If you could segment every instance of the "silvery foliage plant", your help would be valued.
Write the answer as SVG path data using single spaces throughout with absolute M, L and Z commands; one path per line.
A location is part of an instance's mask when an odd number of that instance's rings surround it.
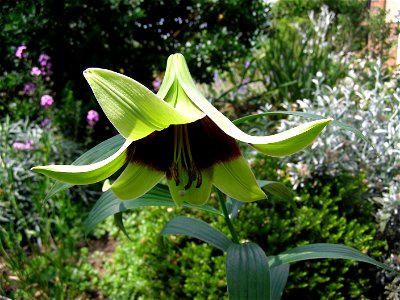
M 339 135 L 335 127 L 328 127 L 322 135 L 312 144 L 313 151 L 304 151 L 287 158 L 283 161 L 288 164 L 292 182 L 295 187 L 302 186 L 304 179 L 314 174 L 337 176 L 344 172 L 355 174 L 359 172 L 365 172 L 369 188 L 370 198 L 380 205 L 376 217 L 381 229 L 387 239 L 394 241 L 394 247 L 399 247 L 400 227 L 400 133 L 400 89 L 398 84 L 400 80 L 400 70 L 394 71 L 389 75 L 385 75 L 385 70 L 381 60 L 373 61 L 365 59 L 357 59 L 351 65 L 347 76 L 335 86 L 324 85 L 325 74 L 318 72 L 313 80 L 315 87 L 312 99 L 305 99 L 297 100 L 295 104 L 286 104 L 287 108 L 329 117 L 359 129 L 371 142 L 372 146 L 358 139 L 353 133 L 343 131 Z M 399 279 L 394 279 L 392 283 L 387 285 L 388 295 L 394 299 L 399 299 L 397 290 L 399 286 Z M 289 128 L 298 122 L 298 117 L 291 116 L 281 124 L 281 130 Z M 399 269 L 399 257 L 393 253 L 386 261 Z M 382 276 L 382 281 L 386 281 Z

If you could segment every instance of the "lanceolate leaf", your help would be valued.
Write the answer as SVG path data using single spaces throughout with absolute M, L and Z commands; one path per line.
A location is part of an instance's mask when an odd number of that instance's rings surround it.
M 221 232 L 203 221 L 192 218 L 181 216 L 177 216 L 168 222 L 160 233 L 160 235 L 174 235 L 179 234 L 188 236 L 196 238 L 209 244 L 223 251 L 227 251 L 232 244 L 232 242 Z
M 259 118 L 264 116 L 271 115 L 292 115 L 304 117 L 315 120 L 325 119 L 325 117 L 309 113 L 293 111 L 275 111 L 273 112 L 266 112 L 258 114 L 250 115 L 235 120 L 232 122 L 236 125 Z M 342 129 L 349 131 L 353 133 L 359 138 L 363 140 L 367 143 L 373 147 L 374 147 L 372 143 L 357 129 L 344 123 L 334 120 L 330 123 Z
M 277 300 L 281 299 L 284 289 L 286 285 L 289 274 L 289 264 L 284 264 L 271 268 L 270 267 L 271 279 L 271 299 L 276 300 Z
M 134 208 L 148 206 L 176 206 L 175 202 L 173 201 L 167 188 L 162 185 L 158 185 L 150 191 L 137 199 L 127 200 L 120 200 L 109 190 L 103 193 L 90 212 L 88 217 L 85 222 L 85 232 L 86 234 L 92 230 L 96 225 L 108 217 L 121 212 Z M 208 205 L 197 206 L 187 203 L 182 203 L 183 207 L 199 209 L 205 211 L 216 214 L 222 214 L 218 210 Z
M 265 253 L 256 243 L 246 243 L 244 244 L 232 244 L 227 251 L 226 264 L 226 270 L 228 290 L 229 300 L 245 300 L 249 299 L 258 300 L 264 300 L 275 299 L 271 298 L 270 275 L 270 271 Z
M 124 226 L 123 221 L 123 212 L 119 212 L 114 215 L 114 219 L 115 223 L 119 229 L 123 232 L 128 239 L 131 240 Z
M 125 141 L 125 140 L 121 135 L 117 135 L 103 142 L 92 148 L 83 154 L 72 163 L 72 165 L 86 165 L 95 163 L 103 160 L 117 152 L 121 147 Z M 56 181 L 46 196 L 44 201 L 46 201 L 51 197 L 58 192 L 69 188 L 74 185 L 58 181 Z
M 269 264 L 271 268 L 285 264 L 289 264 L 300 261 L 312 259 L 331 258 L 342 259 L 346 259 L 369 263 L 378 267 L 391 271 L 394 271 L 389 267 L 384 264 L 379 262 L 355 249 L 344 245 L 330 244 L 326 244 L 323 243 L 319 244 L 312 244 L 298 247 L 284 252 L 276 256 L 269 257 Z

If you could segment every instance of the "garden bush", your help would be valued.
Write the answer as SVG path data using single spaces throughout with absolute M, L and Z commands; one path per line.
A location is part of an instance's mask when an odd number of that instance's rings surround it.
M 398 224 L 400 219 L 399 212 L 399 179 L 400 175 L 399 146 L 400 115 L 399 110 L 400 100 L 398 85 L 398 73 L 387 69 L 380 60 L 366 59 L 358 59 L 351 64 L 349 74 L 334 87 L 325 84 L 325 78 L 323 73 L 314 79 L 315 89 L 311 99 L 304 99 L 297 101 L 296 107 L 300 110 L 328 116 L 360 129 L 365 136 L 371 141 L 373 147 L 360 140 L 353 134 L 345 133 L 338 135 L 336 130 L 329 128 L 316 142 L 313 147 L 313 151 L 299 153 L 283 161 L 290 164 L 292 184 L 296 186 L 302 186 L 304 178 L 298 175 L 306 170 L 310 174 L 323 174 L 333 176 L 340 176 L 344 173 L 357 174 L 361 172 L 365 172 L 368 189 L 367 193 L 369 201 L 374 203 L 375 209 L 374 214 L 379 225 L 380 237 L 388 242 L 388 250 L 383 258 L 392 262 L 394 268 L 399 268 L 396 259 L 399 247 L 398 241 L 400 237 Z M 288 128 L 299 122 L 298 118 L 291 117 L 283 123 L 282 129 Z M 381 281 L 390 284 L 391 280 L 399 281 L 388 274 L 382 276 Z

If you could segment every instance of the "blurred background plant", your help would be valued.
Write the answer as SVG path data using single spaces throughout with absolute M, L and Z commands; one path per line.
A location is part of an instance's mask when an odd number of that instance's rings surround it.
M 15 299 L 133 299 L 214 299 L 226 297 L 224 258 L 218 251 L 196 241 L 180 237 L 169 237 L 161 248 L 157 240 L 158 233 L 167 220 L 177 214 L 195 215 L 221 229 L 223 220 L 197 211 L 157 208 L 135 210 L 124 214 L 125 225 L 132 241 L 128 241 L 108 219 L 84 239 L 82 223 L 98 194 L 90 190 L 77 188 L 57 194 L 44 204 L 43 200 L 51 185 L 51 181 L 28 171 L 32 165 L 71 162 L 86 149 L 115 133 L 97 104 L 81 74 L 86 67 L 103 67 L 124 73 L 156 91 L 161 83 L 166 57 L 173 52 L 183 52 L 202 92 L 231 120 L 252 113 L 283 109 L 303 111 L 331 117 L 360 129 L 372 142 L 376 150 L 349 134 L 329 126 L 311 148 L 285 159 L 260 157 L 248 149 L 245 153 L 258 178 L 282 181 L 297 194 L 290 205 L 275 197 L 263 202 L 243 205 L 235 224 L 243 236 L 261 245 L 271 255 L 295 246 L 315 242 L 345 243 L 399 269 L 400 216 L 399 211 L 399 116 L 399 74 L 396 68 L 385 65 L 391 44 L 388 38 L 390 31 L 385 21 L 385 12 L 370 16 L 365 0 L 308 0 L 278 1 L 272 5 L 265 1 L 204 1 L 179 0 L 162 2 L 129 0 L 73 1 L 1 1 L 0 63 L 2 70 L 0 77 L 0 294 Z M 310 299 L 345 299 L 350 298 L 399 299 L 400 279 L 365 265 L 331 260 L 302 263 L 292 266 L 284 299 L 296 299 L 299 293 L 309 295 Z M 304 122 L 299 118 L 287 117 L 280 123 L 275 116 L 240 125 L 251 134 L 269 134 Z

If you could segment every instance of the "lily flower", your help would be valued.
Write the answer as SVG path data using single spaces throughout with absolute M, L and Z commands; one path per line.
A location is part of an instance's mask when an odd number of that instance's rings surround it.
M 184 201 L 194 204 L 204 204 L 209 198 L 213 185 L 229 196 L 243 202 L 249 202 L 264 199 L 266 195 L 257 184 L 255 177 L 242 155 L 236 140 L 243 142 L 268 155 L 277 156 L 290 155 L 308 146 L 332 119 L 325 119 L 307 123 L 281 133 L 268 136 L 252 136 L 242 131 L 212 105 L 198 90 L 190 74 L 184 57 L 180 54 L 174 54 L 168 58 L 165 76 L 157 94 L 131 78 L 105 69 L 91 68 L 84 71 L 84 75 L 105 114 L 125 140 L 120 149 L 106 159 L 87 165 L 54 165 L 33 167 L 32 170 L 68 184 L 89 184 L 105 180 L 126 164 L 125 169 L 113 183 L 107 187 L 121 200 L 137 198 L 144 194 L 165 178 L 174 201 L 179 205 Z

